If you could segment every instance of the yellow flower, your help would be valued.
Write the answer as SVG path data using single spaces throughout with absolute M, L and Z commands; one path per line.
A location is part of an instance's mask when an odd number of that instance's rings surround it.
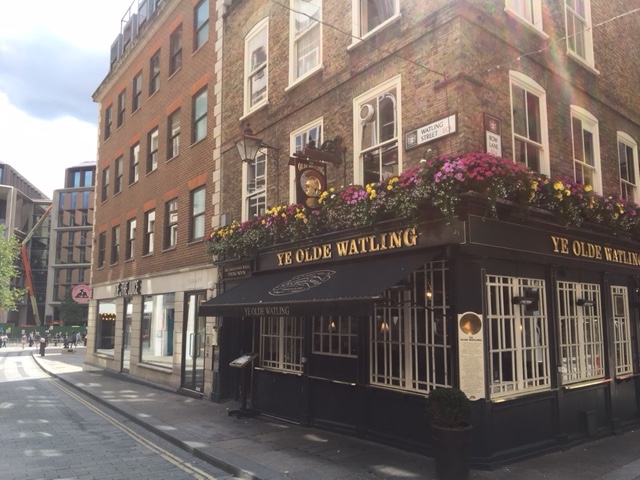
M 558 193 L 557 195 L 556 193 L 556 198 L 560 200 L 564 197 L 563 196 L 562 193 Z
M 571 194 L 570 190 L 566 189 L 568 190 L 565 190 L 565 192 L 566 196 L 570 196 Z
M 587 192 L 589 192 L 593 190 L 593 187 L 590 185 L 585 185 L 584 187 L 584 191 Z
M 556 181 L 553 186 L 554 189 L 560 191 L 564 190 L 564 186 L 562 182 L 558 181 Z
M 536 190 L 538 186 L 538 182 L 537 181 L 533 181 L 531 185 L 532 190 Z

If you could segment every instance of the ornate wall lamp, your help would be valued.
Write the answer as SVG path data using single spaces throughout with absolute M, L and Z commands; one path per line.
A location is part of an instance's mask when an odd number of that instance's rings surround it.
M 245 162 L 254 162 L 259 151 L 262 150 L 272 151 L 276 169 L 276 175 L 277 179 L 276 184 L 276 204 L 280 205 L 280 184 L 279 154 L 280 149 L 267 144 L 260 138 L 254 135 L 249 123 L 245 122 L 241 137 L 234 143 L 242 161 Z

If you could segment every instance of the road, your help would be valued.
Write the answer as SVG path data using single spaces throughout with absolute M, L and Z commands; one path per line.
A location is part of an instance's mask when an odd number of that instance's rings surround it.
M 98 404 L 43 372 L 31 357 L 31 351 L 18 348 L 0 348 L 0 480 L 51 479 L 175 479 L 232 480 L 231 475 L 208 464 L 134 424 L 116 413 Z

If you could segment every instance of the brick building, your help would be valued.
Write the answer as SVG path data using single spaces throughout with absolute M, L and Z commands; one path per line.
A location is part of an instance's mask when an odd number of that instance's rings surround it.
M 638 201 L 638 142 L 640 138 L 640 101 L 635 93 L 640 3 L 592 1 L 435 0 L 273 1 L 246 0 L 140 1 L 136 12 L 128 12 L 112 49 L 112 68 L 93 97 L 100 106 L 100 136 L 89 330 L 88 361 L 216 401 L 235 399 L 249 400 L 253 409 L 295 422 L 342 431 L 428 453 L 430 426 L 424 412 L 427 395 L 433 388 L 459 386 L 473 399 L 473 462 L 485 466 L 628 429 L 638 424 L 638 276 L 633 264 L 588 253 L 609 249 L 637 259 L 638 243 L 597 228 L 568 229 L 541 211 L 518 212 L 506 202 L 498 220 L 483 218 L 484 202 L 473 195 L 464 198 L 465 210 L 452 220 L 425 207 L 416 225 L 401 217 L 357 230 L 328 225 L 323 235 L 264 247 L 247 258 L 213 263 L 203 244 L 212 228 L 265 218 L 271 208 L 299 201 L 314 209 L 326 188 L 393 182 L 395 177 L 445 154 L 492 153 L 551 177 L 589 185 L 602 194 Z
M 217 198 L 220 193 L 218 152 L 220 137 L 219 89 L 217 73 L 220 67 L 216 2 L 207 0 L 141 0 L 124 15 L 119 33 L 111 48 L 111 64 L 109 72 L 94 94 L 100 117 L 92 278 L 93 297 L 89 309 L 88 361 L 119 371 L 200 395 L 205 391 L 204 361 L 211 353 L 205 342 L 205 319 L 197 315 L 197 305 L 211 295 L 217 277 L 203 246 L 205 235 L 218 224 Z
M 473 463 L 487 466 L 637 426 L 640 412 L 638 345 L 638 276 L 635 264 L 586 253 L 611 248 L 635 258 L 639 243 L 616 237 L 600 228 L 567 229 L 540 212 L 523 215 L 511 210 L 498 220 L 483 219 L 483 208 L 469 196 L 466 209 L 452 223 L 426 209 L 417 227 L 402 219 L 358 230 L 347 230 L 260 249 L 249 259 L 218 263 L 222 289 L 200 308 L 220 334 L 211 390 L 213 399 L 238 398 L 243 373 L 228 364 L 249 351 L 252 408 L 290 421 L 346 432 L 430 453 L 430 426 L 424 413 L 427 394 L 436 387 L 460 386 L 473 400 Z M 640 2 L 573 1 L 439 0 L 269 1 L 230 1 L 222 16 L 223 39 L 220 137 L 221 221 L 249 221 L 269 213 L 268 208 L 297 201 L 311 205 L 325 188 L 384 182 L 439 155 L 490 152 L 548 176 L 591 186 L 600 194 L 638 202 L 638 142 L 640 138 L 640 99 L 634 94 L 640 62 L 637 56 Z M 241 138 L 262 143 L 256 155 L 240 155 L 237 147 Z M 317 191 L 302 191 L 316 181 Z M 304 148 L 312 139 L 318 149 Z

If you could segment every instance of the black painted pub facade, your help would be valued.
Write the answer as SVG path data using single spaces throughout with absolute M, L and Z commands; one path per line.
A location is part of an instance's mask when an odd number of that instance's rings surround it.
M 614 434 L 638 425 L 640 404 L 640 367 L 638 359 L 638 314 L 640 279 L 640 244 L 618 240 L 595 228 L 568 229 L 553 223 L 545 212 L 503 213 L 500 220 L 483 218 L 482 209 L 470 210 L 450 225 L 441 218 L 425 219 L 416 226 L 397 221 L 370 231 L 346 231 L 304 242 L 276 245 L 248 261 L 221 263 L 223 293 L 201 305 L 199 314 L 218 317 L 220 347 L 214 367 L 214 399 L 238 398 L 244 376 L 251 406 L 262 413 L 313 427 L 330 429 L 430 454 L 430 426 L 424 409 L 429 391 L 437 387 L 460 386 L 473 401 L 474 439 L 472 465 L 486 468 L 506 461 L 563 448 L 602 436 Z M 237 356 L 249 353 L 258 355 L 244 370 L 228 366 Z

